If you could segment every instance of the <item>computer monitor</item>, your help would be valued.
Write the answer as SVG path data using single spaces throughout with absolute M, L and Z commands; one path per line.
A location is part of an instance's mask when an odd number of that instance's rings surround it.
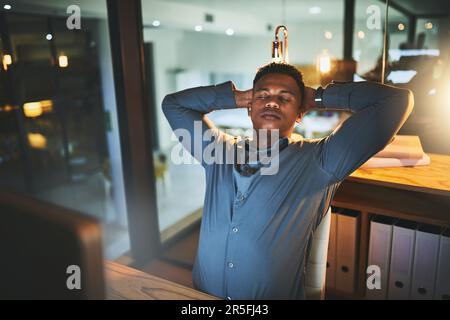
M 4 191 L 0 191 L 0 299 L 103 299 L 105 295 L 101 233 L 101 229 L 97 220 L 69 209 L 38 200 L 22 194 Z M 80 282 L 76 282 L 78 274 Z

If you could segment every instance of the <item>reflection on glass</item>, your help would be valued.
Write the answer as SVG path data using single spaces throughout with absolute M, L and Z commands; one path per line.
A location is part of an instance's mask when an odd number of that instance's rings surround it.
M 47 146 L 47 139 L 42 134 L 38 133 L 28 133 L 28 141 L 31 148 L 40 149 L 45 149 Z
M 84 26 L 79 30 L 69 30 L 66 25 L 68 1 L 48 2 L 32 2 L 22 1 L 19 12 L 14 7 L 0 15 L 1 23 L 7 27 L 0 40 L 3 67 L 0 72 L 0 186 L 34 195 L 39 198 L 94 216 L 102 222 L 106 257 L 113 258 L 120 256 L 129 250 L 129 243 L 117 121 L 111 58 L 106 9 L 106 1 L 96 1 L 95 5 L 83 1 L 83 9 L 91 14 L 82 17 Z M 105 113 L 109 115 L 109 126 L 104 125 Z
M 11 55 L 7 54 L 3 55 L 2 64 L 3 62 L 3 68 L 5 71 L 9 68 L 7 67 L 12 64 L 12 59 Z
M 40 116 L 44 113 L 51 112 L 53 108 L 53 104 L 52 100 L 44 100 L 42 101 L 32 102 L 28 102 L 23 105 L 23 107 L 24 115 L 31 118 Z
M 410 19 L 407 12 L 403 12 L 391 7 L 389 11 L 388 26 L 388 39 L 387 44 L 388 54 L 386 68 L 386 83 L 392 85 L 409 89 L 414 93 L 415 106 L 413 112 L 399 132 L 401 134 L 418 135 L 426 152 L 432 152 L 450 154 L 450 129 L 443 119 L 450 115 L 450 106 L 445 104 L 448 100 L 446 96 L 449 80 L 448 72 L 449 68 L 449 29 L 450 21 L 449 17 L 435 18 L 426 17 L 414 19 Z M 356 0 L 355 15 L 354 58 L 357 62 L 357 72 L 353 79 L 377 81 L 381 81 L 381 59 L 383 44 L 383 28 L 371 28 L 366 24 L 368 16 L 365 10 L 370 6 L 379 6 L 380 12 L 384 12 L 384 5 L 378 1 L 368 0 Z M 364 37 L 360 37 L 360 32 L 364 32 Z
M 65 55 L 61 55 L 58 57 L 58 61 L 59 67 L 64 68 L 68 66 L 68 57 Z

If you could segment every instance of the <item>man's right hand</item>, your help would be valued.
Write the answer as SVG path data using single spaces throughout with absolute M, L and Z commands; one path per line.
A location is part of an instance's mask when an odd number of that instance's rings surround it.
M 253 89 L 251 89 L 243 91 L 238 90 L 234 88 L 233 91 L 235 98 L 237 108 L 248 108 L 252 101 L 253 95 Z

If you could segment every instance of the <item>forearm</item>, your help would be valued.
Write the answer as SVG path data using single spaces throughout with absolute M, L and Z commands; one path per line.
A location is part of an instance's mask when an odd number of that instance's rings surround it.
M 216 85 L 199 87 L 188 89 L 170 94 L 165 97 L 162 103 L 162 107 L 165 114 L 169 121 L 173 114 L 179 112 L 184 113 L 187 109 L 198 113 L 200 120 L 203 115 L 215 110 L 231 108 L 235 108 L 236 104 L 233 91 L 233 85 L 231 81 Z
M 343 179 L 372 156 L 384 148 L 401 127 L 413 109 L 413 97 L 410 91 L 374 83 L 356 83 L 334 84 L 326 88 L 323 95 L 324 110 L 346 110 L 351 111 L 352 115 L 325 139 L 321 142 L 319 150 L 320 161 L 324 170 L 330 173 L 336 181 Z
M 391 112 L 396 115 L 396 109 L 409 114 L 412 110 L 413 104 L 413 97 L 409 90 L 397 88 L 390 86 L 372 82 L 352 82 L 350 83 L 343 83 L 331 84 L 327 86 L 323 93 L 323 108 L 329 110 L 341 110 L 350 111 L 355 113 L 369 107 L 386 109 L 386 113 Z
M 211 111 L 235 107 L 235 100 L 233 90 L 234 87 L 230 81 L 216 86 L 199 87 L 185 90 L 168 95 L 163 99 L 162 108 L 164 113 L 172 129 L 179 140 L 182 141 L 183 146 L 199 161 L 203 164 L 203 160 L 201 154 L 195 153 L 203 150 L 209 142 L 204 140 L 205 132 L 215 128 L 205 115 Z M 210 132 L 216 132 L 218 130 L 213 130 Z

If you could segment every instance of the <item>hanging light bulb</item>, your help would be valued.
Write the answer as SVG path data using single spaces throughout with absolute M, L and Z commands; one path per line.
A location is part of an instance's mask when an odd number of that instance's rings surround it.
M 275 39 L 272 43 L 272 62 L 277 63 L 289 63 L 288 46 L 288 31 L 286 27 L 282 25 L 276 27 L 275 34 Z M 279 37 L 278 39 L 278 34 L 281 29 L 283 29 L 283 42 L 280 42 Z
M 317 63 L 317 67 L 319 72 L 323 74 L 327 73 L 331 71 L 331 58 L 327 50 L 324 50 L 323 53 L 318 56 Z

